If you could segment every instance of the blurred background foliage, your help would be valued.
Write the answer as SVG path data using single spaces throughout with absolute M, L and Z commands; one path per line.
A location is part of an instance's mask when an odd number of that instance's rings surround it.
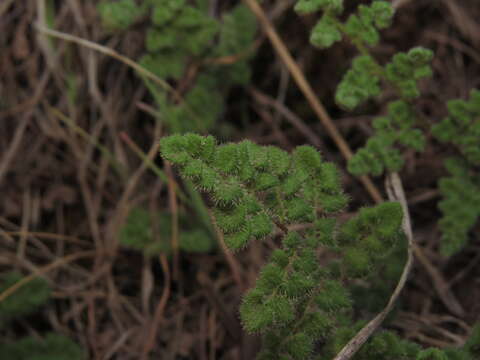
M 242 334 L 238 319 L 239 296 L 254 284 L 259 271 L 279 241 L 275 235 L 235 255 L 226 252 L 206 206 L 209 202 L 188 183 L 182 183 L 158 156 L 159 139 L 171 133 L 193 131 L 213 134 L 223 142 L 249 139 L 261 145 L 276 145 L 288 151 L 303 143 L 315 146 L 326 160 L 338 164 L 344 189 L 351 199 L 343 220 L 353 217 L 363 205 L 373 203 L 365 190 L 347 170 L 348 166 L 242 1 L 191 0 L 54 1 L 19 2 L 4 0 L 0 3 L 0 234 L 0 294 L 30 273 L 42 273 L 0 303 L 0 358 L 31 359 L 21 349 L 52 359 L 148 359 L 251 359 L 258 348 L 258 339 Z M 398 10 L 390 28 L 383 31 L 371 53 L 384 64 L 396 53 L 419 45 L 431 49 L 435 55 L 431 61 L 433 76 L 418 83 L 422 95 L 413 107 L 424 137 L 404 152 L 401 174 L 407 193 L 416 239 L 423 252 L 399 304 L 384 327 L 424 347 L 455 347 L 464 344 L 480 314 L 479 231 L 478 190 L 478 95 L 479 81 L 480 11 L 475 0 L 392 1 Z M 394 120 L 389 103 L 396 95 L 388 91 L 361 104 L 352 111 L 337 105 L 335 90 L 351 66 L 356 50 L 347 40 L 318 38 L 325 20 L 311 40 L 321 45 L 333 43 L 328 51 L 310 45 L 310 34 L 319 18 L 313 14 L 300 16 L 293 11 L 294 1 L 263 1 L 261 5 L 351 148 L 360 150 L 374 133 Z M 389 293 L 400 271 L 403 249 L 399 250 L 375 281 L 378 288 L 363 280 L 355 284 L 354 298 L 359 301 L 358 317 L 372 317 L 383 304 L 377 300 Z M 111 49 L 141 65 L 163 80 L 165 86 L 135 72 L 119 60 L 88 48 L 45 35 L 35 28 L 35 24 L 80 37 Z M 362 1 L 345 0 L 345 14 L 351 14 Z M 318 254 L 320 261 L 331 261 L 331 252 Z M 301 230 L 307 225 L 300 221 L 292 226 Z M 383 188 L 382 178 L 375 178 L 376 187 Z M 442 237 L 458 240 L 442 242 Z

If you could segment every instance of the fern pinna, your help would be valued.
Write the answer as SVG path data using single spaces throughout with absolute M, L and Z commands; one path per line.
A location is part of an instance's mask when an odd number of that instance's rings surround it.
M 475 89 L 471 91 L 469 100 L 455 99 L 448 102 L 447 106 L 449 115 L 439 123 L 432 127 L 432 133 L 440 142 L 454 145 L 461 155 L 445 159 L 445 166 L 450 175 L 439 180 L 439 189 L 443 197 L 439 204 L 443 217 L 439 223 L 442 233 L 441 251 L 446 255 L 451 255 L 462 249 L 467 242 L 469 231 L 477 224 L 480 217 L 480 112 L 480 91 Z

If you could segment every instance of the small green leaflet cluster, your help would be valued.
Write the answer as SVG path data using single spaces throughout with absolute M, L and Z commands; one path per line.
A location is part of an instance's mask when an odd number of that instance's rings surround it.
M 349 69 L 338 86 L 335 96 L 336 102 L 346 108 L 352 110 L 360 104 L 373 97 L 379 96 L 381 92 L 380 81 L 380 70 L 378 65 L 372 57 L 367 55 L 357 56 L 353 61 L 351 69 Z
M 262 239 L 272 234 L 277 226 L 285 232 L 281 247 L 273 252 L 270 261 L 262 270 L 255 286 L 244 298 L 240 311 L 244 327 L 249 332 L 263 334 L 264 345 L 258 359 L 308 359 L 312 355 L 315 342 L 319 340 L 329 342 L 340 319 L 351 323 L 351 298 L 343 277 L 364 277 L 377 269 L 401 236 L 402 209 L 398 203 L 385 203 L 373 208 L 362 209 L 359 214 L 342 225 L 334 215 L 343 209 L 348 200 L 341 190 L 340 180 L 335 166 L 322 160 L 320 154 L 311 146 L 299 146 L 290 154 L 272 146 L 260 146 L 248 141 L 218 145 L 213 137 L 185 134 L 166 137 L 161 140 L 162 157 L 177 166 L 182 176 L 210 195 L 217 226 L 223 233 L 226 244 L 233 250 L 244 248 L 252 239 Z M 338 259 L 323 267 L 318 266 L 317 252 L 322 246 L 338 254 Z M 303 232 L 286 231 L 288 223 L 310 222 L 312 226 Z
M 225 240 L 231 248 L 239 249 L 245 246 L 252 238 L 262 238 L 270 234 L 274 226 L 274 221 L 284 224 L 299 222 L 314 222 L 318 217 L 318 211 L 329 213 L 341 210 L 348 201 L 341 189 L 337 170 L 332 164 L 323 162 L 316 150 L 309 146 L 300 146 L 291 154 L 273 146 L 261 147 L 249 141 L 244 141 L 237 144 L 231 143 L 218 146 L 212 136 L 203 137 L 195 134 L 173 135 L 161 140 L 162 156 L 179 167 L 183 177 L 191 180 L 198 188 L 211 194 L 215 207 L 215 216 L 219 227 L 225 234 Z
M 389 83 L 393 85 L 398 91 L 401 98 L 405 100 L 412 100 L 420 96 L 420 92 L 417 85 L 418 81 L 423 78 L 432 76 L 432 71 L 430 65 L 429 65 L 433 58 L 433 53 L 431 50 L 420 47 L 415 47 L 406 52 L 400 52 L 394 55 L 391 62 L 385 66 L 385 77 Z
M 378 30 L 383 29 L 389 26 L 394 13 L 393 9 L 387 1 L 374 1 L 371 6 L 359 5 L 357 14 L 350 15 L 345 23 L 340 22 L 337 17 L 343 12 L 343 0 L 322 1 L 308 0 L 299 0 L 294 9 L 301 14 L 305 14 L 323 10 L 323 15 L 312 30 L 310 40 L 312 44 L 320 48 L 327 48 L 331 46 L 336 42 L 342 40 L 343 36 L 348 36 L 352 41 L 360 44 L 375 45 L 379 42 L 380 36 Z
M 0 339 L 0 359 L 19 360 L 82 360 L 86 359 L 84 351 L 75 343 L 67 337 L 57 334 L 49 333 L 42 340 L 35 337 L 27 337 L 14 341 L 10 341 L 4 338 Z M 30 315 L 36 311 L 49 300 L 51 291 L 46 281 L 40 278 L 35 278 L 19 288 L 15 293 L 0 302 L 0 330 L 4 330 L 7 325 L 20 318 Z M 22 274 L 15 272 L 9 272 L 0 276 L 0 293 L 1 293 L 12 286 L 23 278 Z
M 385 170 L 392 171 L 397 171 L 402 168 L 404 161 L 399 146 L 417 151 L 423 151 L 425 140 L 422 131 L 414 127 L 418 124 L 417 118 L 410 100 L 420 95 L 417 86 L 418 79 L 431 73 L 430 67 L 426 64 L 431 60 L 432 51 L 421 48 L 413 48 L 407 53 L 399 53 L 394 56 L 392 62 L 386 65 L 385 69 L 378 69 L 378 65 L 371 56 L 363 55 L 354 60 L 352 69 L 347 72 L 337 91 L 337 100 L 341 98 L 340 102 L 352 108 L 371 97 L 382 93 L 379 86 L 381 77 L 386 79 L 399 91 L 400 99 L 388 103 L 388 114 L 373 121 L 375 133 L 367 142 L 366 146 L 357 151 L 349 162 L 349 171 L 356 175 L 362 175 L 366 174 L 381 175 Z
M 146 209 L 139 208 L 134 208 L 130 211 L 125 223 L 120 230 L 119 239 L 120 243 L 125 246 L 142 252 L 147 256 L 154 256 L 162 253 L 167 254 L 171 254 L 172 217 L 164 212 L 160 212 L 157 214 L 150 214 Z M 211 251 L 216 245 L 215 241 L 207 230 L 203 229 L 200 224 L 193 223 L 184 216 L 180 216 L 179 223 L 179 249 L 186 252 L 203 253 Z M 161 237 L 157 242 L 153 235 L 152 225 L 152 217 L 154 215 Z
M 397 91 L 401 99 L 408 101 L 419 97 L 420 93 L 417 84 L 421 78 L 431 76 L 431 67 L 428 65 L 434 55 L 430 50 L 419 47 L 414 47 L 406 53 L 400 52 L 393 56 L 392 61 L 383 67 L 376 62 L 374 58 L 369 55 L 360 55 L 353 60 L 351 69 L 347 72 L 338 86 L 336 93 L 336 100 L 338 104 L 349 110 L 352 110 L 361 104 L 372 98 L 379 96 L 382 92 L 381 83 L 382 79 L 394 87 Z
M 404 160 L 400 151 L 397 146 L 401 145 L 407 148 L 411 148 L 417 151 L 423 151 L 425 143 L 425 139 L 421 130 L 414 128 L 416 116 L 411 106 L 406 102 L 402 100 L 398 100 L 388 104 L 388 115 L 376 118 L 373 122 L 374 135 L 368 139 L 367 144 L 356 153 L 348 163 L 348 171 L 356 175 L 371 174 L 376 176 L 380 175 L 385 171 L 399 171 L 403 166 Z
M 470 95 L 470 99 L 467 101 L 459 99 L 450 100 L 447 105 L 449 113 L 449 116 L 432 128 L 432 132 L 437 139 L 444 143 L 450 143 L 455 145 L 466 159 L 470 163 L 474 166 L 480 166 L 480 90 L 473 89 Z
M 123 30 L 133 25 L 138 18 L 145 14 L 148 8 L 146 7 L 147 3 L 142 7 L 138 7 L 134 0 L 120 0 L 115 2 L 107 2 L 105 1 L 98 4 L 98 11 L 102 20 L 103 25 L 108 29 L 113 30 Z
M 133 0 L 124 0 L 116 2 L 105 2 L 100 4 L 98 8 L 104 22 L 107 26 L 114 23 L 117 29 L 125 29 L 132 25 L 140 16 L 150 15 L 151 25 L 147 30 L 145 44 L 147 52 L 140 60 L 140 64 L 161 78 L 178 81 L 187 76 L 187 72 L 192 70 L 191 65 L 198 69 L 198 74 L 195 78 L 192 85 L 184 95 L 181 103 L 168 97 L 164 90 L 145 80 L 159 107 L 162 121 L 166 122 L 172 132 L 180 132 L 195 131 L 204 132 L 211 129 L 223 110 L 226 91 L 233 85 L 243 85 L 249 81 L 250 73 L 247 54 L 252 45 L 256 30 L 256 20 L 249 10 L 241 4 L 233 8 L 222 16 L 220 20 L 208 15 L 208 8 L 204 1 L 197 1 L 197 5 L 192 5 L 184 0 L 144 0 L 138 7 Z M 210 64 L 209 60 L 223 57 L 238 57 L 230 64 Z
M 374 1 L 369 5 L 359 5 L 356 13 L 350 15 L 344 24 L 337 17 L 343 13 L 343 0 L 299 0 L 294 8 L 301 14 L 317 11 L 323 11 L 322 17 L 312 31 L 311 42 L 321 48 L 326 48 L 346 37 L 356 46 L 361 54 L 353 60 L 351 68 L 346 73 L 337 88 L 335 99 L 338 104 L 348 110 L 353 110 L 370 99 L 377 97 L 381 94 L 385 85 L 389 85 L 395 89 L 400 99 L 389 104 L 388 115 L 374 120 L 375 135 L 354 155 L 349 164 L 349 170 L 356 175 L 372 174 L 380 176 L 385 170 L 398 171 L 403 165 L 402 154 L 398 147 L 401 146 L 419 151 L 423 150 L 424 138 L 420 130 L 414 128 L 416 124 L 416 117 L 410 103 L 419 96 L 418 81 L 425 77 L 431 76 L 432 72 L 429 64 L 434 55 L 430 50 L 419 47 L 395 54 L 389 63 L 381 66 L 369 53 L 368 48 L 377 44 L 380 39 L 379 30 L 389 27 L 392 21 L 394 10 L 388 1 Z
M 439 184 L 439 190 L 443 197 L 439 203 L 439 207 L 443 214 L 442 218 L 439 222 L 440 229 L 442 230 L 442 240 L 440 249 L 444 255 L 449 256 L 459 251 L 467 243 L 469 230 L 472 229 L 480 217 L 480 175 L 478 171 L 471 168 L 471 165 L 463 159 L 459 158 L 450 158 L 445 161 L 445 165 L 451 176 L 440 179 Z
M 455 145 L 463 156 L 463 158 L 453 158 L 445 160 L 445 166 L 452 176 L 443 178 L 439 181 L 439 188 L 443 198 L 439 205 L 444 217 L 439 222 L 442 233 L 442 240 L 441 247 L 442 253 L 448 256 L 457 252 L 467 243 L 468 233 L 478 221 L 480 214 L 480 172 L 477 168 L 480 164 L 480 91 L 473 89 L 468 101 L 457 99 L 449 101 L 447 105 L 450 115 L 432 128 L 433 135 L 442 142 Z

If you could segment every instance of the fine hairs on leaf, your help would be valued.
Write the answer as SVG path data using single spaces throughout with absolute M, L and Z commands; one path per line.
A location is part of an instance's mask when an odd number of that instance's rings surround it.
M 312 358 L 331 359 L 365 324 L 354 319 L 355 305 L 350 292 L 352 279 L 370 279 L 383 268 L 388 257 L 405 238 L 402 228 L 403 210 L 399 202 L 386 202 L 374 207 L 361 209 L 356 216 L 343 223 L 338 221 L 337 216 L 347 204 L 347 198 L 341 188 L 340 179 L 334 165 L 325 162 L 317 151 L 309 146 L 299 146 L 291 154 L 272 146 L 259 146 L 247 140 L 237 143 L 218 144 L 213 137 L 189 133 L 182 135 L 172 135 L 161 139 L 161 156 L 177 167 L 181 176 L 209 195 L 217 225 L 223 233 L 226 244 L 233 250 L 241 250 L 254 240 L 260 240 L 272 235 L 277 227 L 283 231 L 281 246 L 272 252 L 269 262 L 261 270 L 255 286 L 244 295 L 239 314 L 246 332 L 261 335 L 264 343 L 256 359 L 308 359 Z M 371 337 L 356 355 L 355 359 L 421 359 L 430 356 L 446 356 L 447 350 L 422 350 L 418 345 L 402 340 L 392 333 L 385 331 Z M 320 265 L 317 255 L 321 247 L 336 255 L 332 261 Z M 448 354 L 471 360 L 470 350 L 463 348 L 448 349 Z M 297 222 L 308 222 L 312 225 L 301 232 L 288 230 L 288 225 Z
M 334 165 L 324 162 L 316 150 L 308 146 L 299 146 L 290 154 L 271 146 L 259 146 L 249 141 L 218 145 L 213 137 L 185 134 L 166 137 L 161 140 L 162 157 L 177 166 L 181 175 L 211 196 L 217 225 L 224 234 L 226 244 L 233 250 L 243 249 L 251 240 L 264 238 L 272 234 L 277 225 L 284 229 L 289 223 L 312 222 L 314 227 L 300 233 L 289 231 L 284 235 L 282 247 L 273 252 L 270 262 L 261 270 L 256 286 L 245 295 L 240 310 L 243 326 L 248 332 L 261 334 L 265 341 L 259 359 L 275 359 L 286 356 L 296 359 L 308 359 L 317 340 L 333 341 L 340 314 L 344 321 L 352 321 L 352 302 L 348 287 L 342 274 L 347 274 L 350 279 L 364 277 L 379 267 L 382 259 L 402 237 L 402 209 L 398 203 L 384 203 L 373 208 L 363 208 L 357 216 L 341 225 L 335 215 L 346 206 L 348 200 L 341 188 L 340 179 Z M 316 253 L 320 247 L 327 247 L 340 258 L 323 268 L 319 265 Z

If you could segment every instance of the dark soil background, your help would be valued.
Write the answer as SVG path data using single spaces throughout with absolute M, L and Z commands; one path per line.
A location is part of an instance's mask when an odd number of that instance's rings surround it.
M 137 60 L 143 51 L 144 28 L 140 25 L 114 36 L 103 31 L 96 9 L 97 1 L 26 1 L 0 0 L 0 272 L 16 268 L 25 274 L 40 271 L 53 287 L 53 299 L 34 318 L 20 320 L 0 336 L 20 336 L 55 331 L 69 336 L 86 349 L 91 359 L 140 359 L 150 353 L 152 359 L 251 359 L 258 345 L 257 339 L 243 335 L 237 314 L 241 294 L 254 283 L 257 274 L 276 241 L 253 245 L 235 256 L 224 250 L 201 255 L 181 254 L 175 262 L 163 255 L 150 259 L 118 245 L 118 232 L 130 207 L 141 204 L 152 210 L 175 212 L 179 204 L 169 196 L 174 182 L 164 183 L 140 159 L 132 142 L 159 164 L 158 139 L 167 132 L 154 117 L 154 102 L 141 81 L 127 65 L 91 49 L 40 34 L 33 24 L 44 21 L 47 4 L 54 5 L 54 29 L 110 47 L 126 57 Z M 460 253 L 448 259 L 439 255 L 438 203 L 437 179 L 445 173 L 441 161 L 454 150 L 431 141 L 425 153 L 408 155 L 407 165 L 401 173 L 412 215 L 415 238 L 424 256 L 418 259 L 394 318 L 388 326 L 425 346 L 461 346 L 480 315 L 480 240 L 478 223 L 469 243 Z M 434 77 L 422 82 L 423 95 L 419 108 L 434 123 L 446 115 L 446 100 L 457 97 L 466 98 L 471 89 L 480 86 L 480 3 L 476 0 L 392 0 L 398 11 L 393 26 L 383 33 L 382 43 L 373 52 L 383 60 L 398 51 L 422 44 L 436 53 L 433 63 Z M 344 160 L 265 37 L 259 30 L 257 55 L 252 59 L 253 77 L 250 87 L 234 89 L 228 96 L 228 109 L 219 121 L 235 128 L 233 140 L 248 138 L 262 144 L 274 144 L 288 150 L 306 142 L 316 146 L 327 160 L 336 162 L 342 169 L 346 190 L 352 198 L 351 212 L 373 202 L 361 183 L 347 174 Z M 293 1 L 263 1 L 262 6 L 346 140 L 354 150 L 372 133 L 370 119 L 383 112 L 386 97 L 353 113 L 342 112 L 333 102 L 334 90 L 356 51 L 345 41 L 326 51 L 315 50 L 307 41 L 316 17 L 300 17 L 292 11 Z M 384 196 L 383 178 L 373 180 Z M 298 123 L 307 128 L 307 135 L 299 129 Z M 346 1 L 352 8 L 358 1 Z M 155 229 L 155 236 L 161 236 L 161 229 Z M 239 113 L 247 109 L 248 118 Z M 57 260 L 57 265 L 43 270 Z M 98 143 L 107 151 L 99 151 Z

